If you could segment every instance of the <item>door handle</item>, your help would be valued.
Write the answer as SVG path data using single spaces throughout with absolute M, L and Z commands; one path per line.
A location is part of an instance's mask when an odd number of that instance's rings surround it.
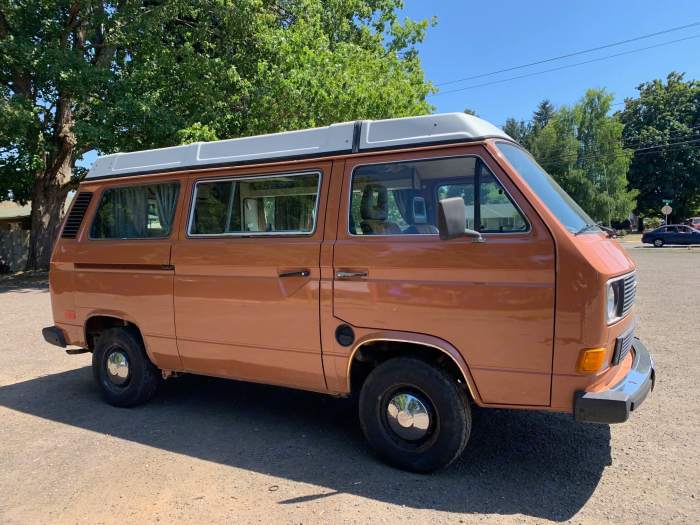
M 336 279 L 343 280 L 356 279 L 360 279 L 367 278 L 368 274 L 368 271 L 337 271 L 335 275 L 336 275 Z
M 307 269 L 303 269 L 301 270 L 297 270 L 291 271 L 281 272 L 277 275 L 281 278 L 288 277 L 307 277 L 310 275 L 310 271 Z

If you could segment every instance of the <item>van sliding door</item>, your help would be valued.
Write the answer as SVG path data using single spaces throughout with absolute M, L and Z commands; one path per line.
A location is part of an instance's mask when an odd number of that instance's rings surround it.
M 324 215 L 330 163 L 321 162 L 290 168 L 242 169 L 229 176 L 193 178 L 190 191 L 190 212 L 180 239 L 173 246 L 173 264 L 175 268 L 174 298 L 178 345 L 184 368 L 192 372 L 325 391 L 325 381 L 322 373 L 319 322 L 320 248 L 323 235 Z

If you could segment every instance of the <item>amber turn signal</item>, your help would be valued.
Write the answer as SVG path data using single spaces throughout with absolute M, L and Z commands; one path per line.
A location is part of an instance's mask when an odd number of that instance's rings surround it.
M 583 349 L 580 354 L 577 366 L 577 371 L 581 373 L 593 373 L 598 371 L 603 365 L 606 353 L 606 348 L 592 348 L 590 349 Z

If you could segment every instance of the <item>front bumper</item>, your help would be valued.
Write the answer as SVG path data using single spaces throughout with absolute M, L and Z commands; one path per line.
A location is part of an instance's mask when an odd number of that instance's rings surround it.
M 600 423 L 616 423 L 625 422 L 629 416 L 645 399 L 650 391 L 654 388 L 656 376 L 654 363 L 646 347 L 637 337 L 632 344 L 634 355 L 632 366 L 627 375 L 617 384 L 608 390 L 599 392 L 577 392 L 574 403 L 574 416 L 577 421 Z

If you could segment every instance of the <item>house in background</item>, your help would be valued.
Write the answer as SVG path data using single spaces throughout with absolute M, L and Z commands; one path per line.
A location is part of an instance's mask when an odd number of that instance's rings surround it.
M 25 269 L 27 259 L 29 239 L 31 227 L 31 203 L 21 205 L 12 201 L 1 201 L 0 206 L 0 274 L 21 271 Z M 64 210 L 67 212 L 75 192 L 69 192 L 64 205 Z
M 1 201 L 0 206 L 0 273 L 9 273 L 23 270 L 26 264 L 29 237 L 31 225 L 30 215 L 31 211 L 31 204 L 21 205 L 11 201 Z
M 26 230 L 30 230 L 31 226 L 30 216 L 31 210 L 31 204 L 21 205 L 12 201 L 2 201 L 0 204 L 0 231 Z

